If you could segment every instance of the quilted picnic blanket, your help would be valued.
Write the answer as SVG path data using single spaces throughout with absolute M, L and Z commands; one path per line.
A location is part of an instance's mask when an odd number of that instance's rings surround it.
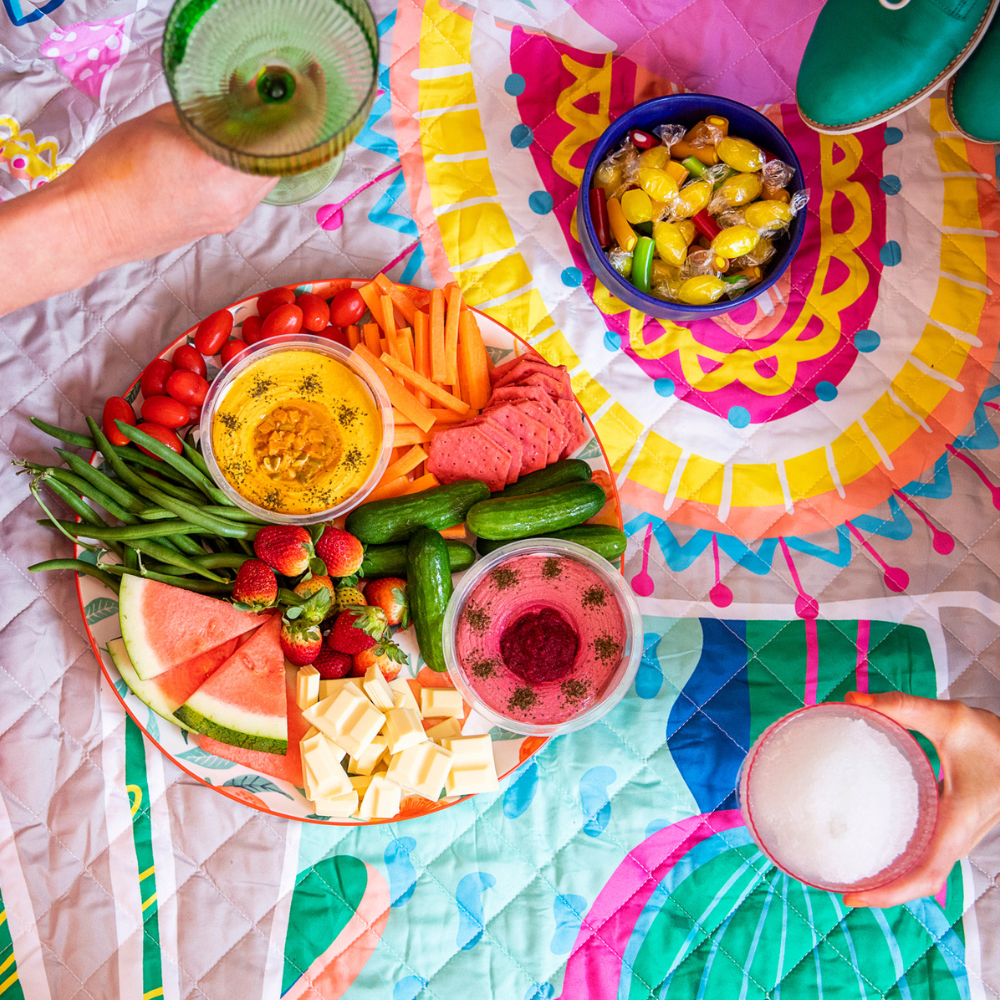
M 750 744 L 768 724 L 794 707 L 841 698 L 846 689 L 901 689 L 1000 710 L 1000 459 L 997 452 L 1000 226 L 994 151 L 951 132 L 940 96 L 867 133 L 830 137 L 806 131 L 792 105 L 794 77 L 819 1 L 679 0 L 658 3 L 576 0 L 377 0 L 381 91 L 336 183 L 312 202 L 292 208 L 259 207 L 236 232 L 105 274 L 88 286 L 1 319 L 0 478 L 0 996 L 40 1000 L 262 997 L 450 1000 L 475 994 L 507 1000 L 808 997 L 990 1000 L 1000 995 L 1000 836 L 995 832 L 955 868 L 939 895 L 889 910 L 844 909 L 839 897 L 790 881 L 758 852 L 734 808 L 735 775 Z M 35 507 L 7 459 L 49 454 L 28 415 L 75 427 L 177 335 L 214 309 L 277 284 L 331 277 L 369 277 L 379 270 L 416 285 L 459 281 L 468 300 L 568 368 L 615 471 L 629 540 L 625 574 L 644 612 L 644 656 L 632 690 L 600 724 L 545 744 L 492 793 L 406 823 L 350 830 L 287 821 L 218 794 L 176 769 L 127 716 L 94 662 L 69 574 L 28 575 L 26 566 L 67 552 L 34 524 Z M 572 211 L 588 150 L 612 118 L 644 98 L 681 89 L 721 94 L 762 108 L 797 148 L 810 193 L 807 233 L 790 271 L 765 295 L 725 317 L 681 326 L 644 317 L 613 298 L 586 267 Z M 0 35 L 0 199 L 17 196 L 65 171 L 99 134 L 169 98 L 158 58 L 166 0 L 2 0 Z M 44 234 L 54 258 L 62 252 L 57 232 Z

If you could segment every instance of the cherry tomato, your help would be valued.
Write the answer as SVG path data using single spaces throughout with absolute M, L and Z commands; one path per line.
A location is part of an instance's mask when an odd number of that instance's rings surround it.
M 194 346 L 202 354 L 208 356 L 214 356 L 228 339 L 233 327 L 233 316 L 226 308 L 212 314 L 200 322 L 194 338 Z
M 200 424 L 202 409 L 204 408 L 200 405 L 188 404 L 188 423 L 196 425 Z
M 195 372 L 182 369 L 175 370 L 167 380 L 166 387 L 168 395 L 186 406 L 193 405 L 199 406 L 203 403 L 208 391 L 209 386 L 207 381 Z
M 185 344 L 176 348 L 172 360 L 175 369 L 184 369 L 195 373 L 204 379 L 207 375 L 207 366 L 204 358 L 198 350 L 191 345 Z
M 276 308 L 265 317 L 262 327 L 262 339 L 284 335 L 292 335 L 298 333 L 302 328 L 303 312 L 298 306 L 287 304 Z
M 346 330 L 330 325 L 316 335 L 340 344 L 346 347 L 350 346 L 348 340 Z
M 178 454 L 182 453 L 183 447 L 177 435 L 170 429 L 160 424 L 153 422 L 144 422 L 139 425 L 139 429 L 160 441 Z M 139 450 L 151 457 L 158 458 L 140 445 Z
M 115 424 L 115 420 L 120 420 L 132 426 L 136 426 L 136 421 L 132 407 L 124 398 L 112 396 L 108 399 L 104 406 L 102 418 L 103 431 L 112 444 L 119 446 L 124 446 L 128 444 L 128 440 L 120 431 Z
M 326 301 L 320 297 L 311 293 L 302 293 L 296 297 L 295 303 L 302 311 L 303 315 L 302 328 L 310 332 L 317 333 L 325 329 L 329 321 L 330 309 Z
M 282 305 L 295 303 L 295 297 L 294 292 L 286 288 L 279 287 L 271 289 L 261 294 L 257 300 L 257 308 L 258 316 L 262 319 L 275 309 Z
M 249 346 L 239 338 L 228 342 L 223 348 L 221 354 L 222 363 L 226 364 L 230 361 L 244 352 Z
M 242 326 L 242 339 L 248 346 L 256 343 L 262 339 L 262 321 L 260 316 L 249 316 L 244 319 Z
M 162 359 L 154 359 L 144 370 L 140 378 L 140 384 L 143 396 L 147 398 L 165 394 L 165 382 L 174 369 L 170 362 Z
M 335 326 L 343 327 L 357 323 L 368 309 L 364 301 L 357 289 L 345 289 L 334 296 L 330 303 L 330 323 Z
M 141 414 L 144 420 L 170 428 L 177 428 L 185 425 L 188 421 L 188 405 L 168 396 L 154 396 L 144 400 L 141 409 Z

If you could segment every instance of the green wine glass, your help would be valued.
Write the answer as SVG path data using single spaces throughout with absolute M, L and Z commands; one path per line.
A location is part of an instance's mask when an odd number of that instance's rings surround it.
M 372 107 L 377 88 L 378 36 L 373 14 L 365 0 L 176 0 L 167 20 L 163 42 L 163 63 L 170 91 L 181 122 L 197 145 L 217 160 L 247 173 L 283 177 L 264 201 L 274 205 L 290 205 L 309 200 L 330 184 L 340 169 L 346 148 L 359 132 Z

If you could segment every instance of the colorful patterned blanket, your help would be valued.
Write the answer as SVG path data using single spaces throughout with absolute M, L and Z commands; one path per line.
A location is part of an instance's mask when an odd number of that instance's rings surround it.
M 68 576 L 28 576 L 26 566 L 65 551 L 35 525 L 26 487 L 8 464 L 0 472 L 0 670 L 0 996 L 36 998 L 450 998 L 476 994 L 516 1000 L 833 996 L 987 1000 L 1000 994 L 1000 838 L 994 833 L 956 867 L 939 895 L 890 910 L 844 909 L 840 898 L 787 879 L 755 848 L 734 807 L 735 775 L 750 744 L 769 723 L 794 707 L 842 697 L 846 689 L 900 689 L 1000 710 L 998 534 L 998 231 L 995 151 L 952 133 L 938 96 L 868 133 L 827 138 L 804 129 L 792 105 L 794 73 L 820 3 L 598 3 L 593 0 L 378 0 L 381 92 L 336 184 L 313 202 L 287 210 L 260 206 L 236 232 L 103 275 L 88 287 L 0 319 L 0 440 L 6 457 L 44 457 L 48 446 L 26 420 L 33 413 L 73 427 L 168 342 L 211 310 L 278 283 L 388 272 L 416 285 L 459 281 L 467 298 L 568 369 L 614 466 L 630 542 L 625 573 L 644 611 L 644 657 L 632 691 L 602 723 L 545 744 L 493 793 L 418 820 L 374 828 L 334 829 L 284 821 L 217 794 L 178 771 L 142 734 L 98 672 Z M 577 239 L 574 204 L 588 149 L 612 118 L 641 99 L 681 88 L 719 93 L 762 108 L 796 146 L 811 194 L 805 241 L 789 273 L 753 303 L 717 320 L 678 325 L 641 317 L 595 283 Z M 52 179 L 109 127 L 168 99 L 159 59 L 165 0 L 3 0 L 0 33 L 0 200 Z

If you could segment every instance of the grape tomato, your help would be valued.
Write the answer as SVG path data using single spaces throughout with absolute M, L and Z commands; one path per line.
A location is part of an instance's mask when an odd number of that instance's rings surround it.
M 208 391 L 209 385 L 206 380 L 195 372 L 184 369 L 178 369 L 173 372 L 167 380 L 166 385 L 167 395 L 186 405 L 201 405 L 204 401 Z
M 144 397 L 151 397 L 165 394 L 165 382 L 174 369 L 171 363 L 163 359 L 155 359 L 146 366 L 140 378 L 140 386 Z
M 364 300 L 356 289 L 345 289 L 333 297 L 330 303 L 330 322 L 332 326 L 343 327 L 356 324 L 368 309 Z
M 125 446 L 130 442 L 116 426 L 115 421 L 120 420 L 132 426 L 136 426 L 136 419 L 132 407 L 124 398 L 113 396 L 106 401 L 103 409 L 102 420 L 103 431 L 111 443 L 117 446 Z
M 178 454 L 182 453 L 183 447 L 179 438 L 172 430 L 156 422 L 143 422 L 137 428 L 155 438 Z M 145 448 L 138 446 L 140 451 L 151 457 L 159 459 Z
M 267 339 L 274 336 L 293 335 L 299 332 L 302 328 L 303 312 L 298 306 L 290 304 L 284 304 L 269 312 L 264 319 L 262 327 L 262 339 Z
M 295 295 L 293 291 L 282 287 L 278 287 L 269 290 L 261 294 L 257 300 L 257 312 L 262 321 L 270 312 L 283 305 L 289 305 L 295 303 Z
M 302 310 L 303 317 L 302 322 L 302 328 L 313 333 L 318 333 L 325 329 L 328 324 L 330 315 L 330 307 L 324 299 L 311 293 L 302 293 L 295 298 L 295 305 Z
M 204 357 L 197 349 L 190 345 L 184 344 L 175 349 L 172 359 L 172 363 L 175 369 L 184 369 L 195 373 L 203 378 L 207 378 L 207 366 Z
M 194 339 L 194 346 L 202 355 L 213 356 L 217 354 L 225 342 L 229 339 L 233 326 L 233 317 L 227 308 L 216 312 L 207 317 L 199 324 Z
M 231 360 L 244 352 L 248 346 L 244 341 L 236 339 L 228 342 L 222 349 L 221 354 L 221 358 L 223 365 L 228 364 Z
M 144 420 L 170 428 L 178 428 L 188 423 L 188 409 L 187 405 L 169 396 L 164 395 L 147 398 L 142 402 L 141 413 Z

